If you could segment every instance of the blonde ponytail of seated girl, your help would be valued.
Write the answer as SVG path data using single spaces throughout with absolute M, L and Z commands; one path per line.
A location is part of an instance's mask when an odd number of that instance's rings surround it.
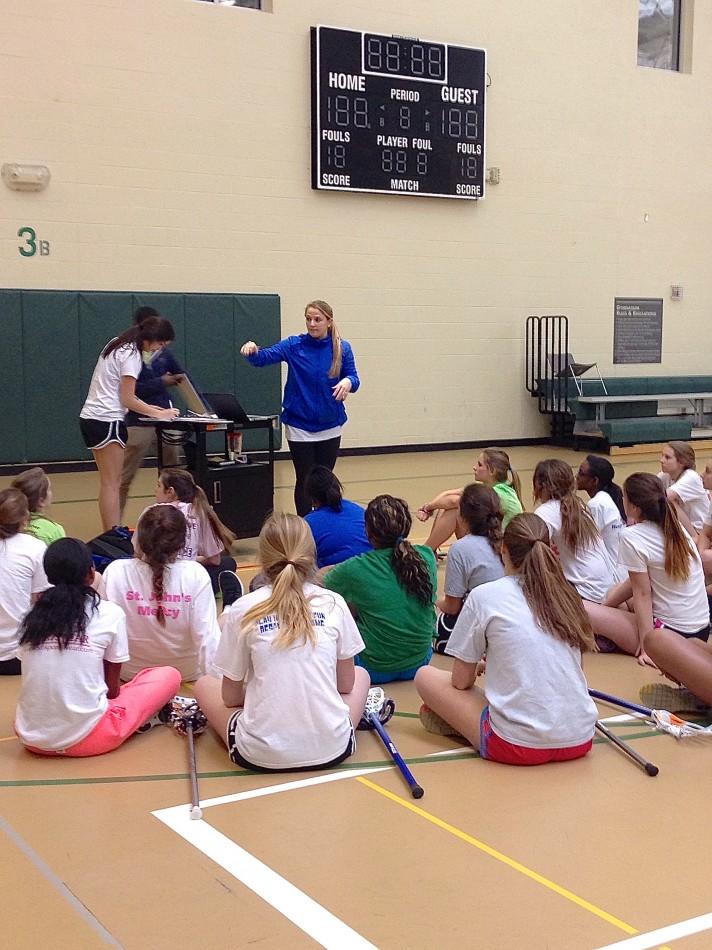
M 503 544 L 516 571 L 522 582 L 523 593 L 539 627 L 545 632 L 583 652 L 595 650 L 594 634 L 581 599 L 574 588 L 565 578 L 558 558 L 551 549 L 548 526 L 540 517 L 531 513 L 524 513 L 516 516 L 510 521 L 504 533 Z
M 316 554 L 313 536 L 305 521 L 296 515 L 285 513 L 275 513 L 268 518 L 261 531 L 258 544 L 258 559 L 272 586 L 272 595 L 249 610 L 241 620 L 242 631 L 246 633 L 251 627 L 269 615 L 277 615 L 280 631 L 274 642 L 276 648 L 285 649 L 298 644 L 316 645 L 317 639 L 310 599 L 305 597 L 303 589 L 306 583 L 314 582 L 316 577 Z

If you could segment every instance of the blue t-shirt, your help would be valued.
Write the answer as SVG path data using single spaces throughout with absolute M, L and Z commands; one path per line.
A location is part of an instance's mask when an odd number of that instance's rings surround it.
M 367 539 L 364 524 L 364 509 L 356 503 L 342 499 L 342 508 L 338 512 L 327 506 L 316 509 L 306 515 L 305 519 L 311 530 L 317 548 L 317 567 L 321 567 L 338 564 L 350 558 L 372 550 L 372 546 Z

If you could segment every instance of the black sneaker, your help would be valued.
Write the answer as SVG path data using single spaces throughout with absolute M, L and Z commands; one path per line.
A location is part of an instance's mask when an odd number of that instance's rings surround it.
M 433 645 L 434 652 L 438 654 L 444 655 L 451 634 L 454 628 L 458 615 L 442 613 L 438 615 L 436 626 L 436 632 Z
M 166 725 L 170 723 L 172 711 L 172 703 L 167 703 L 155 714 L 135 731 L 140 734 L 146 733 L 155 727 L 161 725 Z
M 241 581 L 235 572 L 226 570 L 221 572 L 218 577 L 218 586 L 221 592 L 222 597 L 223 607 L 227 607 L 231 605 L 244 594 L 244 589 Z

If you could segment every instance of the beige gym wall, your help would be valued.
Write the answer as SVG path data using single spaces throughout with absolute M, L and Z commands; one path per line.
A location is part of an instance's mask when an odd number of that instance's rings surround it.
M 4 287 L 168 291 L 276 292 L 282 297 L 283 333 L 301 332 L 303 303 L 316 296 L 331 301 L 344 334 L 354 345 L 364 386 L 351 401 L 345 446 L 512 439 L 542 435 L 547 429 L 524 390 L 523 326 L 528 313 L 568 313 L 573 354 L 611 371 L 614 296 L 664 297 L 663 366 L 617 367 L 619 374 L 708 373 L 707 344 L 712 275 L 708 252 L 712 217 L 712 60 L 712 5 L 697 3 L 684 74 L 636 67 L 637 5 L 633 0 L 515 0 L 272 0 L 270 13 L 183 0 L 5 0 L 0 59 L 1 161 L 46 163 L 53 177 L 46 192 L 22 194 L 0 185 L 0 282 Z M 501 168 L 501 182 L 481 202 L 312 191 L 310 185 L 310 98 L 309 27 L 318 23 L 484 47 L 488 50 L 487 165 Z M 50 256 L 20 257 L 17 228 L 30 225 L 50 246 Z M 668 299 L 672 283 L 685 287 L 681 303 Z

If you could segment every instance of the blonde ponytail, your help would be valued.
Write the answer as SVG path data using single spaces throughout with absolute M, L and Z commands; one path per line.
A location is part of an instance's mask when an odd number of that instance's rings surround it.
M 322 300 L 313 300 L 308 303 L 305 308 L 305 317 L 307 311 L 311 308 L 319 310 L 327 319 L 329 323 L 329 332 L 332 342 L 332 361 L 328 374 L 330 378 L 340 378 L 342 367 L 342 352 L 341 337 L 337 326 L 334 320 L 333 309 L 328 303 Z

